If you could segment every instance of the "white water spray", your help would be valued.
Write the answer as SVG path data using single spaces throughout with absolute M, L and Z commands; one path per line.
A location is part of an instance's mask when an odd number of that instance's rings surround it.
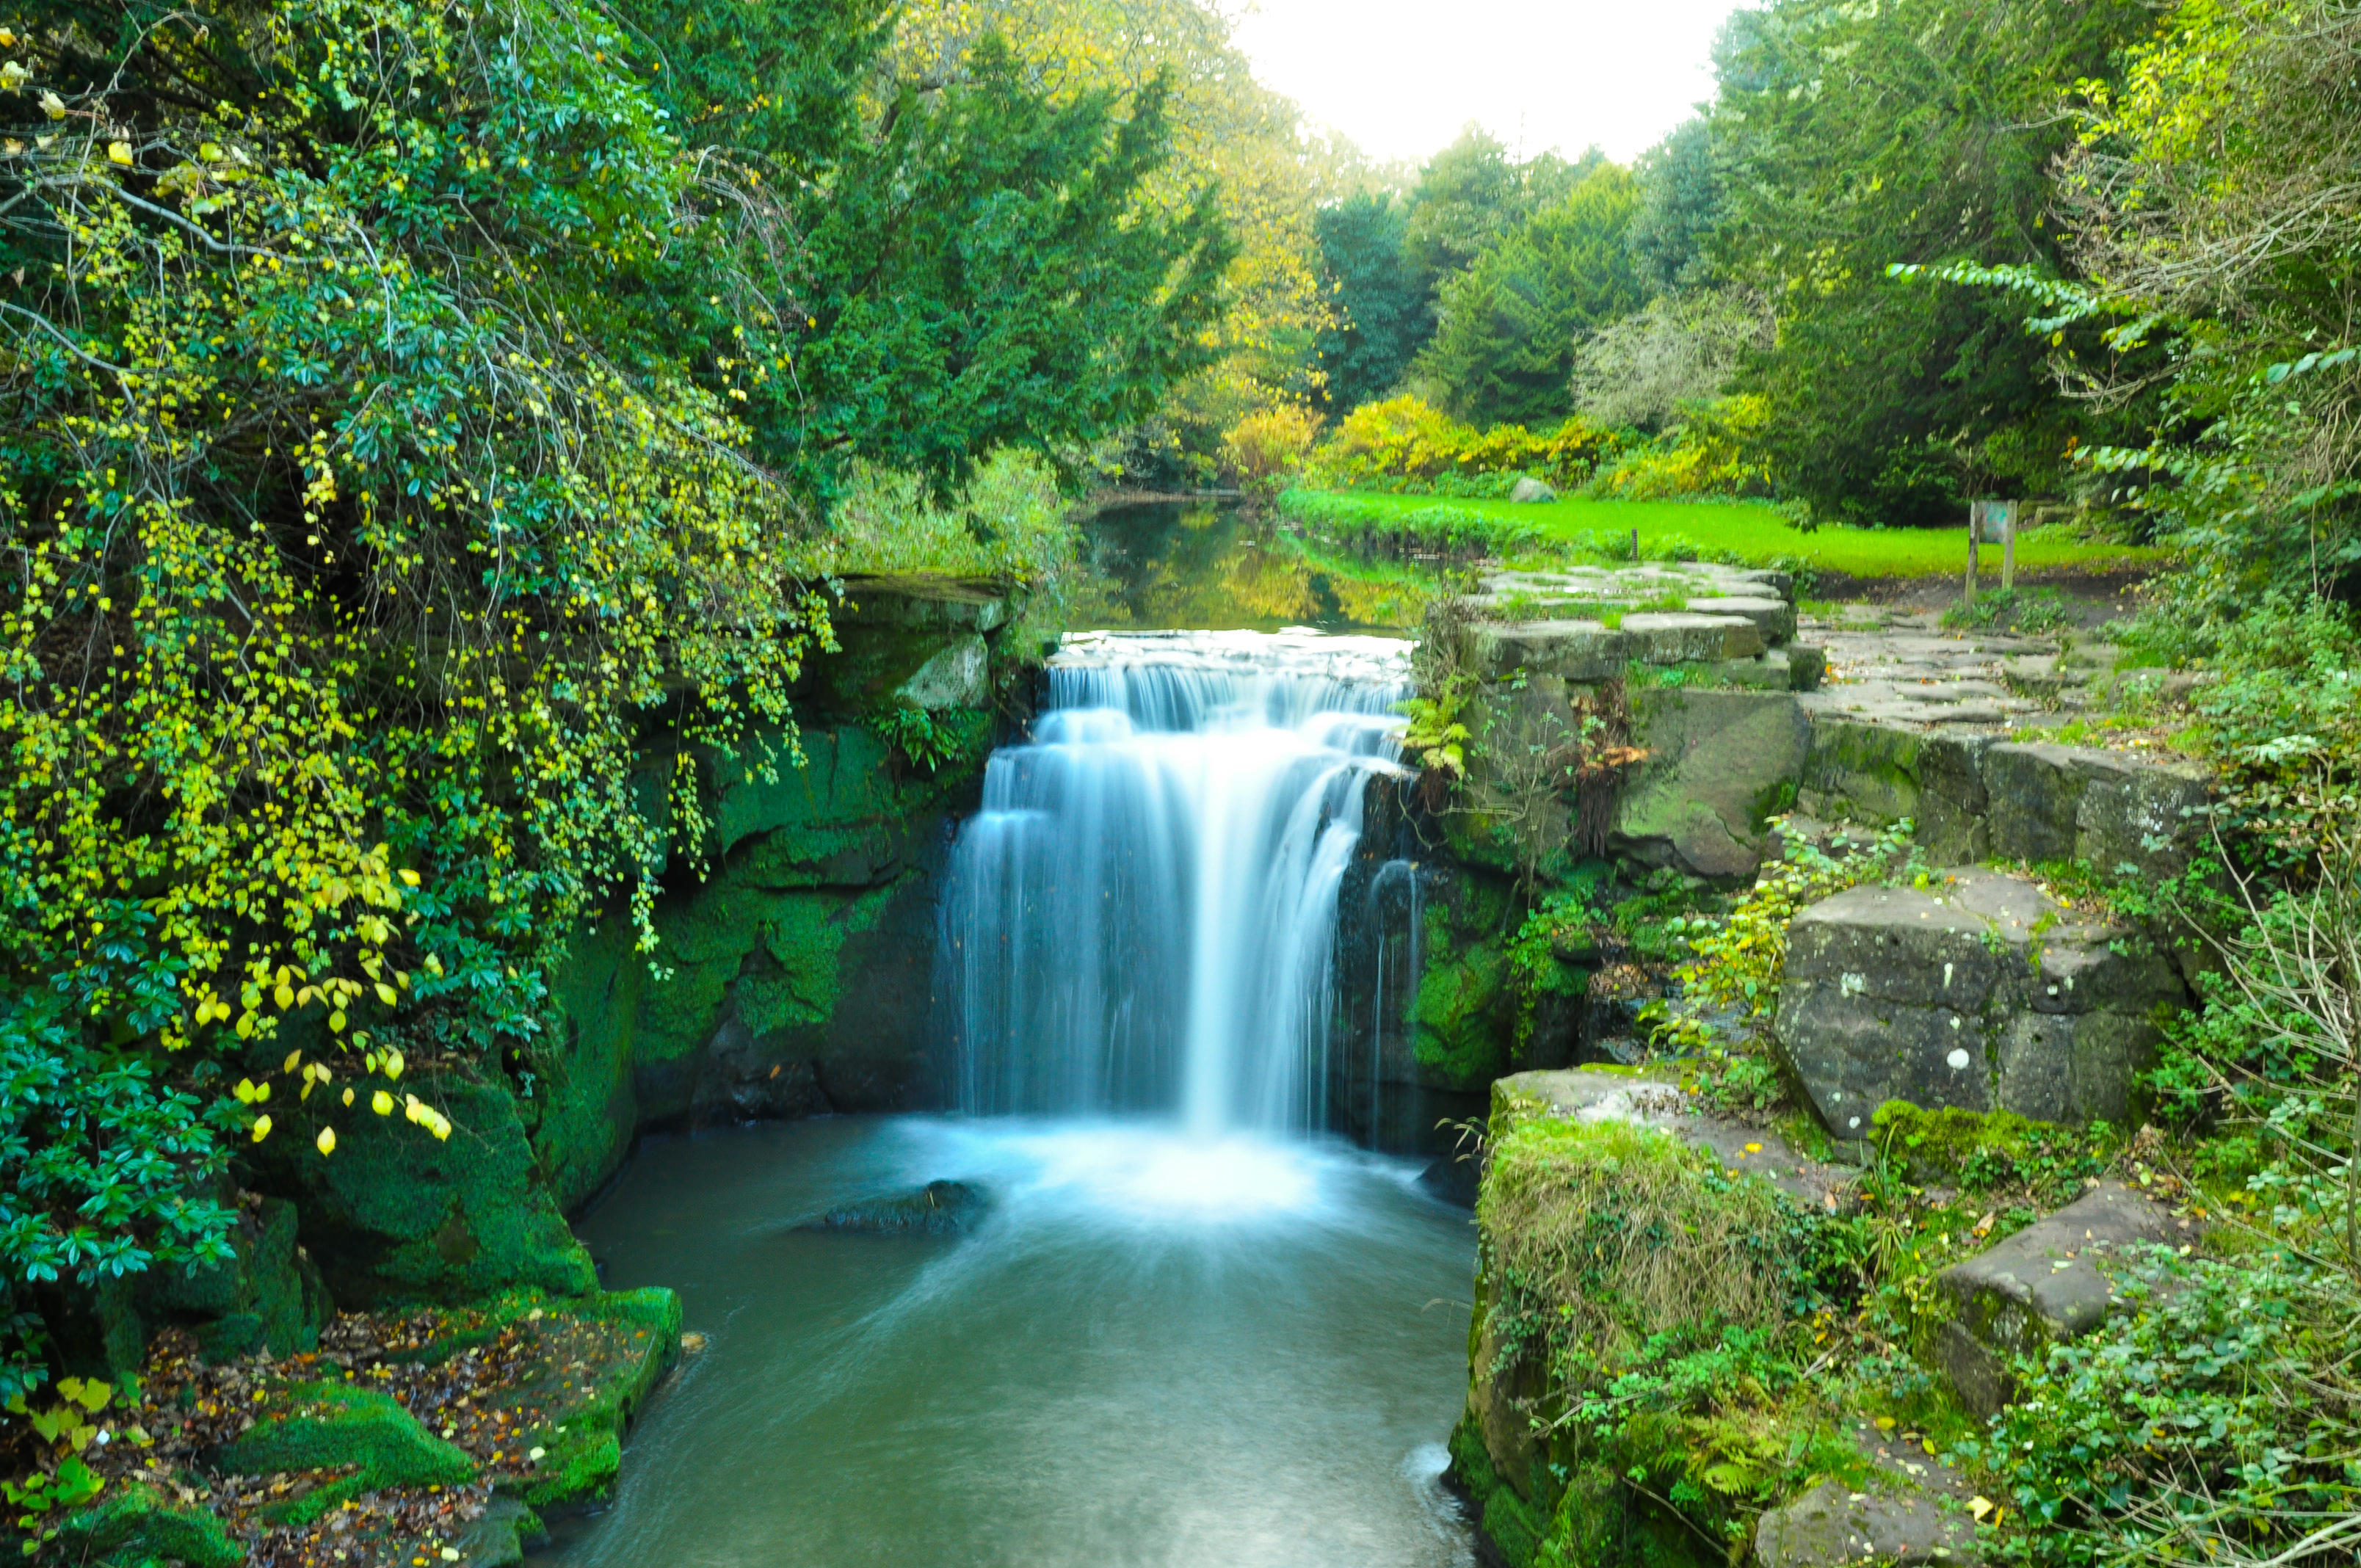
M 1031 743 L 998 751 L 988 765 L 983 811 L 961 831 L 945 916 L 944 991 L 956 1036 L 961 1106 L 973 1113 L 1174 1112 L 1192 1135 L 1322 1128 L 1327 1122 L 1329 1008 L 1337 889 L 1360 833 L 1363 789 L 1370 772 L 1392 768 L 1409 671 L 1405 641 L 1290 632 L 1082 633 L 1070 638 L 1050 664 L 1050 700 Z

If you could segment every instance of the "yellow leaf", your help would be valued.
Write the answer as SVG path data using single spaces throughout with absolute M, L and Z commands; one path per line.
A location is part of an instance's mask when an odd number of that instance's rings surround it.
M 302 1054 L 300 1047 L 287 1055 L 282 1065 L 282 1072 L 293 1073 L 301 1062 Z
M 373 1094 L 371 1102 L 372 1108 L 378 1115 L 386 1115 L 390 1113 L 395 1104 L 391 1096 L 381 1089 Z
M 348 1107 L 353 1104 L 355 1098 L 355 1092 L 352 1089 L 348 1088 L 343 1091 L 342 1102 Z
M 44 91 L 40 96 L 39 103 L 45 114 L 52 120 L 60 120 L 65 117 L 67 111 L 63 102 L 53 92 Z
M 267 1138 L 272 1124 L 271 1118 L 266 1114 L 258 1118 L 252 1128 L 252 1141 L 258 1144 Z
M 383 1003 L 390 1007 L 396 1005 L 398 1000 L 397 993 L 391 986 L 381 981 L 376 984 L 375 989 L 377 995 Z
M 1981 1521 L 1993 1511 L 1994 1505 L 1982 1496 L 1975 1496 L 1969 1505 L 1970 1510 L 1975 1519 Z
M 117 140 L 111 143 L 108 149 L 109 159 L 120 167 L 130 167 L 133 161 L 133 150 L 128 141 Z
M 390 1080 L 399 1079 L 404 1068 L 404 1057 L 399 1049 L 390 1049 L 384 1053 L 380 1065 L 385 1077 Z
M 324 1157 L 332 1155 L 335 1146 L 335 1135 L 333 1128 L 323 1127 L 315 1141 L 320 1153 Z

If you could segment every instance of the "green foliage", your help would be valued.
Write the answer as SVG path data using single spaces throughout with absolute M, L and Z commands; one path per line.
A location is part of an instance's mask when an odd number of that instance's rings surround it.
M 1741 387 L 1767 396 L 1772 416 L 1761 444 L 1776 482 L 1828 519 L 1915 525 L 1958 520 L 1968 494 L 2055 492 L 2070 446 L 2108 438 L 2137 420 L 2057 398 L 2039 343 L 2021 330 L 2015 312 L 1998 300 L 1900 287 L 1885 280 L 1890 263 L 1953 260 L 2035 265 L 2056 276 L 2066 264 L 2064 237 L 2053 225 L 2052 163 L 2073 144 L 2074 123 L 2059 105 L 2078 83 L 2112 77 L 2124 49 L 2148 29 L 2153 13 L 2130 0 L 2060 8 L 2026 0 L 1914 0 L 1863 9 L 1790 0 L 1737 18 L 1717 51 L 1721 90 L 1710 118 L 1729 203 L 1712 248 L 1725 269 L 1778 303 L 1778 344 L 1761 356 Z M 2095 331 L 2080 329 L 2085 347 L 2097 348 Z
M 2149 1250 L 2118 1264 L 2115 1288 L 2129 1304 L 2090 1334 L 2018 1365 L 2019 1398 L 1994 1423 L 1990 1437 L 1960 1445 L 2003 1482 L 2021 1516 L 2022 1531 L 2006 1539 L 2000 1561 L 2059 1568 L 2166 1562 L 2290 1563 L 2346 1561 L 2361 1540 L 2361 1485 L 2347 1457 L 2361 1436 L 2350 1357 L 2350 1326 L 2361 1304 L 2352 1276 L 2279 1251 L 2228 1261 Z
M 1339 321 L 1320 334 L 1316 349 L 1330 407 L 1349 411 L 1387 395 L 1399 384 L 1410 362 L 1433 331 L 1431 299 L 1406 258 L 1406 207 L 1391 195 L 1363 192 L 1321 210 L 1315 219 L 1324 283 L 1334 295 Z
M 1681 404 L 1675 411 L 1677 421 L 1653 441 L 1627 452 L 1596 472 L 1584 493 L 1599 498 L 1646 501 L 1675 499 L 1763 497 L 1773 493 L 1773 478 L 1758 447 L 1773 416 L 1768 400 L 1757 395 L 1741 395 Z
M 936 714 L 912 705 L 899 704 L 880 710 L 867 721 L 879 736 L 907 764 L 931 775 L 972 758 L 978 737 L 973 726 L 955 724 Z
M 1644 299 L 1626 238 L 1639 199 L 1632 175 L 1618 165 L 1600 165 L 1564 199 L 1540 211 L 1442 287 L 1435 335 L 1417 358 L 1413 375 L 1455 416 L 1477 424 L 1537 423 L 1564 418 L 1573 411 L 1569 385 L 1576 338 L 1587 327 L 1603 324 L 1639 308 Z
M 902 84 L 873 143 L 850 153 L 808 238 L 810 341 L 800 360 L 810 400 L 796 406 L 783 383 L 777 417 L 800 448 L 822 454 L 846 449 L 880 463 L 957 479 L 981 453 L 1012 443 L 1052 450 L 1113 434 L 1154 411 L 1169 388 L 1214 357 L 1209 337 L 1234 246 L 1207 192 L 1170 214 L 1148 199 L 1148 186 L 1170 162 L 1173 135 L 1166 81 L 1156 77 L 1120 113 L 1113 92 L 1086 92 L 1057 104 L 1030 85 L 1021 61 L 990 38 L 970 52 L 960 82 L 935 93 Z
M 1457 556 L 1503 554 L 1540 543 L 1540 531 L 1527 524 L 1461 506 L 1431 503 L 1406 510 L 1370 504 L 1363 497 L 1300 489 L 1283 491 L 1277 501 L 1279 512 L 1314 536 L 1368 555 L 1407 555 L 1413 551 Z
M 1417 397 L 1405 395 L 1356 408 L 1342 421 L 1319 455 L 1318 469 L 1325 482 L 1374 489 L 1437 494 L 1478 493 L 1506 497 L 1517 477 L 1531 474 L 1560 488 L 1577 483 L 1619 445 L 1616 436 L 1578 418 L 1567 418 L 1548 429 L 1532 430 L 1516 423 L 1480 429 L 1456 420 Z M 1497 483 L 1480 491 L 1445 487 L 1489 477 Z

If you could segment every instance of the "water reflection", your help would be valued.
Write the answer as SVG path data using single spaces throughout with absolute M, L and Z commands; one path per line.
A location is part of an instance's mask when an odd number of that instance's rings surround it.
M 1426 591 L 1417 574 L 1329 554 L 1288 533 L 1269 513 L 1252 514 L 1235 502 L 1191 501 L 1128 504 L 1104 510 L 1084 525 L 1093 581 L 1072 616 L 1072 625 L 1094 628 L 1265 630 L 1297 624 L 1333 629 L 1407 630 L 1417 625 Z

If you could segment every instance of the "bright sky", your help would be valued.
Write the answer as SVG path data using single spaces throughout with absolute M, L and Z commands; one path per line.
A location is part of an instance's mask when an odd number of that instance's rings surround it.
M 1657 140 L 1712 93 L 1708 50 L 1735 0 L 1244 0 L 1231 8 L 1237 40 L 1265 84 L 1296 100 L 1309 115 L 1344 133 L 1375 159 L 1422 159 L 1450 141 L 1472 119 L 1527 155 L 1554 147 L 1570 156 L 1595 143 L 1618 160 L 1627 160 Z

